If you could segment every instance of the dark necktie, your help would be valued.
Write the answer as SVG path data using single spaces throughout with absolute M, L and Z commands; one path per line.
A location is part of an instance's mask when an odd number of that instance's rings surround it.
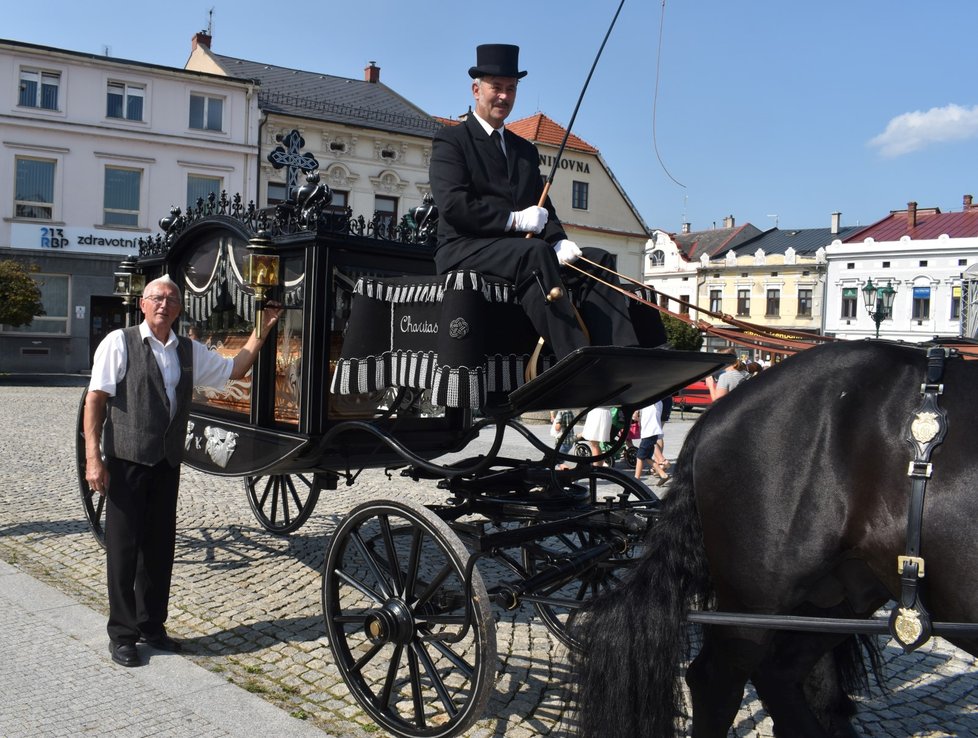
M 504 151 L 502 140 L 502 136 L 498 130 L 493 130 L 490 136 L 496 146 L 502 155 L 506 158 L 505 149 Z

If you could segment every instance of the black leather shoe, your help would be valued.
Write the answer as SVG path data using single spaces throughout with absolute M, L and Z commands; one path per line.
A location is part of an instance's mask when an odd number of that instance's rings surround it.
M 140 641 L 156 649 L 172 653 L 178 653 L 182 652 L 182 644 L 165 633 L 160 636 L 152 638 L 140 637 Z
M 110 641 L 109 646 L 109 651 L 113 661 L 125 667 L 133 667 L 140 666 L 142 663 L 139 657 L 135 644 L 123 643 L 115 643 Z

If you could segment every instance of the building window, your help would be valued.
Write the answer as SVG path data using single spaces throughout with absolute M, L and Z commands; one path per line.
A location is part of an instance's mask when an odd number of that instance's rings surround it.
M 658 297 L 658 304 L 663 308 L 669 310 L 669 305 L 670 299 L 665 295 L 659 292 Z
M 60 73 L 37 70 L 23 69 L 20 75 L 20 86 L 18 104 L 25 107 L 41 108 L 48 110 L 59 110 L 58 101 L 60 82 Z
M 928 265 L 928 260 L 920 260 L 919 263 L 919 267 L 927 267 Z
M 572 208 L 584 210 L 588 210 L 588 200 L 589 184 L 586 182 L 572 181 Z
M 191 94 L 190 99 L 189 126 L 192 129 L 223 132 L 223 99 L 218 97 L 212 97 L 201 95 Z
M 800 317 L 811 317 L 813 304 L 812 301 L 812 289 L 799 289 L 798 294 L 798 300 L 797 315 Z
M 737 316 L 750 316 L 750 289 L 740 289 L 737 293 Z
M 103 225 L 109 225 L 135 227 L 139 226 L 141 174 L 140 170 L 106 167 L 105 172 L 104 205 Z
M 189 174 L 187 182 L 187 208 L 196 207 L 198 200 L 203 200 L 206 204 L 209 195 L 213 193 L 215 197 L 219 197 L 223 186 L 223 180 L 220 178 Z
M 656 267 L 664 265 L 664 253 L 661 249 L 657 249 L 652 251 L 649 257 L 649 263 L 650 267 Z
M 30 274 L 40 288 L 41 300 L 45 315 L 35 317 L 29 325 L 13 327 L 8 325 L 1 326 L 4 333 L 20 333 L 68 335 L 69 276 L 64 275 Z
M 143 121 L 143 112 L 145 89 L 141 86 L 128 84 L 123 82 L 108 82 L 107 93 L 106 116 L 110 118 L 116 118 L 134 121 Z
M 780 313 L 780 289 L 768 289 L 766 295 L 766 317 L 777 317 Z
M 857 316 L 857 306 L 858 292 L 857 288 L 843 288 L 842 293 L 842 302 L 841 319 L 855 319 Z
M 15 217 L 52 220 L 53 216 L 55 173 L 56 161 L 20 157 L 16 157 L 15 196 Z
M 681 295 L 680 294 L 679 313 L 688 315 L 690 311 L 689 302 L 689 295 Z
M 718 289 L 709 291 L 709 310 L 714 313 L 718 313 L 722 312 L 722 290 Z
M 327 212 L 338 214 L 344 214 L 348 205 L 349 199 L 349 194 L 347 191 L 335 190 L 331 190 L 331 197 L 329 205 L 323 209 Z
M 270 206 L 285 202 L 286 198 L 286 183 L 268 182 L 266 194 L 266 205 Z
M 950 318 L 952 320 L 960 320 L 961 296 L 961 286 L 952 286 L 951 293 Z
M 397 211 L 398 199 L 385 196 L 375 196 L 375 221 L 377 230 L 382 232 L 396 226 L 397 220 Z
M 930 287 L 913 287 L 912 319 L 917 320 L 925 320 L 929 319 L 930 305 Z

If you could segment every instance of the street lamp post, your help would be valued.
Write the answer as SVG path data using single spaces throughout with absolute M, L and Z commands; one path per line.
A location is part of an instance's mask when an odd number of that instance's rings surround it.
M 876 328 L 875 337 L 879 338 L 881 323 L 892 316 L 892 309 L 896 291 L 889 280 L 884 288 L 873 284 L 871 277 L 862 289 L 866 309 Z

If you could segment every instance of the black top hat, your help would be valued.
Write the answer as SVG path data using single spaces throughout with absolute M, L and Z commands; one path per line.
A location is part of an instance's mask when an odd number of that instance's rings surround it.
M 492 76 L 522 78 L 527 75 L 527 71 L 518 71 L 518 62 L 519 46 L 504 44 L 484 44 L 477 47 L 477 64 L 469 69 L 469 74 L 472 79 L 484 76 Z

